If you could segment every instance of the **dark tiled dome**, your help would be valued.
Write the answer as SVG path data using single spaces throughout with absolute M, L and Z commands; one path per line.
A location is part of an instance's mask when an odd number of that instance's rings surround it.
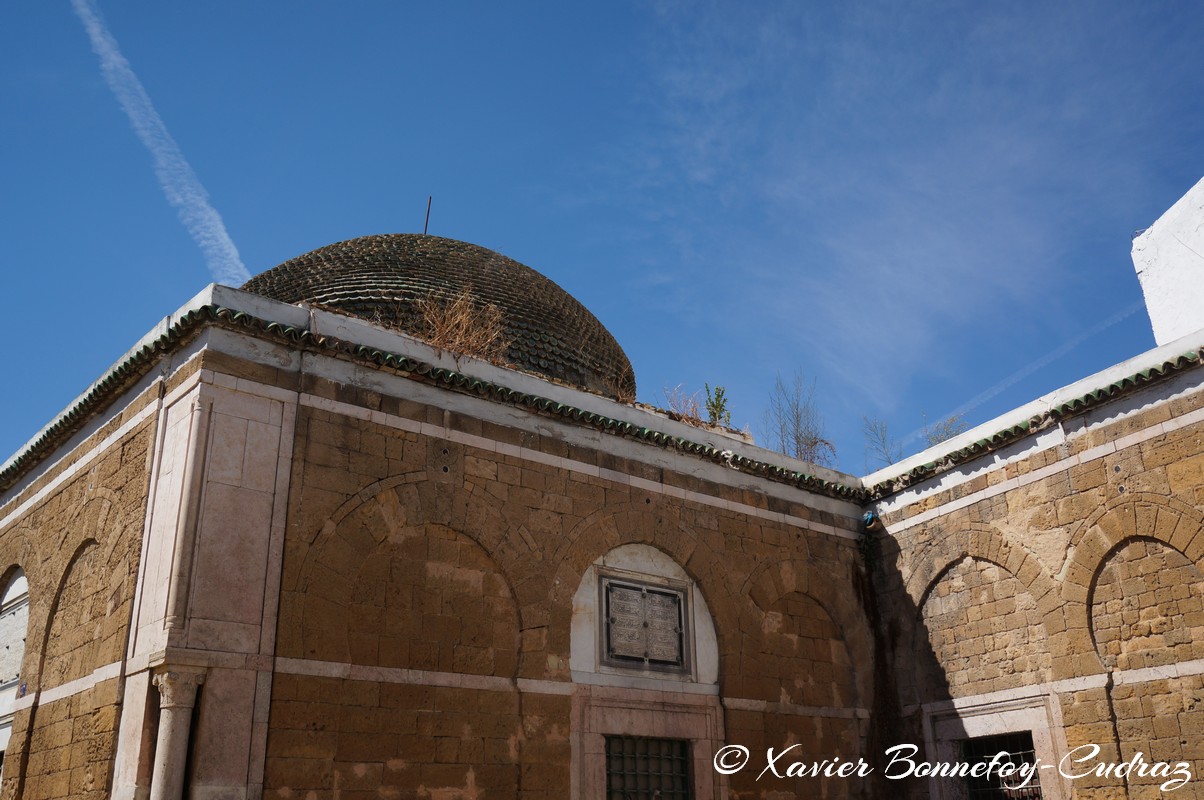
M 447 298 L 467 289 L 477 301 L 497 306 L 510 343 L 504 358 L 523 369 L 610 396 L 629 400 L 635 397 L 634 369 L 614 338 L 586 308 L 551 280 L 528 267 L 485 248 L 453 240 L 417 234 L 390 234 L 362 237 L 322 247 L 255 276 L 242 289 L 288 303 L 310 302 L 422 337 L 422 324 L 417 302 L 431 296 Z

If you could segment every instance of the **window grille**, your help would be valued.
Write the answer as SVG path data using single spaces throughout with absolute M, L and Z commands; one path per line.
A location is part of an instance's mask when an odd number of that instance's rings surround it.
M 684 740 L 621 736 L 607 736 L 606 740 L 607 800 L 693 800 L 690 761 L 690 741 Z
M 1035 752 L 1031 732 L 1019 732 L 969 739 L 962 742 L 962 754 L 964 763 L 990 762 L 998 752 L 1007 752 L 1007 758 L 1000 761 L 1018 765 L 1035 763 Z M 990 776 L 966 776 L 968 800 L 1041 800 L 1042 794 L 1039 785 L 1039 779 L 1035 774 L 1026 786 L 1018 788 L 1009 788 L 1008 784 L 1018 783 L 1021 779 L 1014 775 L 1007 779 L 1001 778 L 994 770 Z

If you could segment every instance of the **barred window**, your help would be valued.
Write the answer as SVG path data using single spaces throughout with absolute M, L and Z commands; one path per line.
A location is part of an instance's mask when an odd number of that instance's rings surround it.
M 973 738 L 962 742 L 962 754 L 964 763 L 990 762 L 995 755 L 1001 752 L 1008 753 L 1004 762 L 1018 765 L 1035 763 L 1034 742 L 1030 731 L 1013 733 Z M 1042 795 L 1036 775 L 1025 787 L 1009 788 L 1008 783 L 1019 783 L 1019 778 L 1003 779 L 995 772 L 988 776 L 978 777 L 966 776 L 968 800 L 1041 800 Z
M 690 742 L 686 740 L 622 736 L 606 736 L 607 800 L 691 800 L 693 796 L 690 763 Z

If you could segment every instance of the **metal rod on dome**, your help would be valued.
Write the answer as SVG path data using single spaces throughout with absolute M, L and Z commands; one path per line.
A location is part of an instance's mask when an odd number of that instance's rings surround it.
M 428 196 L 428 200 L 426 212 L 426 217 L 424 222 L 424 226 L 423 235 L 427 235 L 427 230 L 428 230 L 432 196 Z

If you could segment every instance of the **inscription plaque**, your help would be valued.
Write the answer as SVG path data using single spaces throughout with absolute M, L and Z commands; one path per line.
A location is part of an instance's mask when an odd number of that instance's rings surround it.
M 666 594 L 650 591 L 645 593 L 646 607 L 648 658 L 654 661 L 681 664 L 680 598 L 675 594 Z
M 611 584 L 608 588 L 610 655 L 622 658 L 636 658 L 641 660 L 645 657 L 644 598 L 643 591 Z
M 605 585 L 606 629 L 607 658 L 623 661 L 635 661 L 650 665 L 679 666 L 683 665 L 683 595 L 675 590 L 623 584 L 608 580 Z

